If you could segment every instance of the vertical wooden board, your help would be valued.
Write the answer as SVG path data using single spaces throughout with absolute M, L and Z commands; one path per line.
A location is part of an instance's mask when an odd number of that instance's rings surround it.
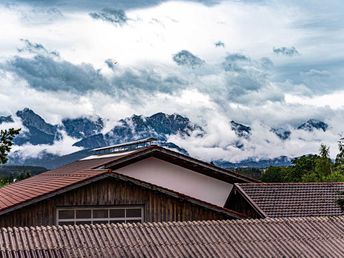
M 176 221 L 195 220 L 222 219 L 227 217 L 217 212 L 198 205 L 193 204 L 170 196 L 129 183 L 124 182 L 113 179 L 105 179 L 59 195 L 29 206 L 20 209 L 0 217 L 0 226 L 25 226 L 52 225 L 56 224 L 56 207 L 87 206 L 143 205 L 144 209 L 144 221 L 149 222 Z

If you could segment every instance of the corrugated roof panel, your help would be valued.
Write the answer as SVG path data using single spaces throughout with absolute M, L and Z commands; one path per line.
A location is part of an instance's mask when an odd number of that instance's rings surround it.
M 344 232 L 342 231 L 344 223 L 344 216 L 337 217 L 289 218 L 277 219 L 222 221 L 187 222 L 154 223 L 134 224 L 89 225 L 48 227 L 14 228 L 2 228 L 0 234 L 0 250 L 3 257 L 16 257 L 25 254 L 25 257 L 170 257 L 341 257 L 344 252 Z

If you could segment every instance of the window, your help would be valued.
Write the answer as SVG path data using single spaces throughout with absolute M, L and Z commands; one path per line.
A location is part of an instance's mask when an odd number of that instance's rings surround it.
M 57 208 L 57 225 L 67 225 L 90 224 L 95 224 L 118 223 L 143 222 L 143 207 L 91 207 L 83 208 L 70 207 L 66 208 Z

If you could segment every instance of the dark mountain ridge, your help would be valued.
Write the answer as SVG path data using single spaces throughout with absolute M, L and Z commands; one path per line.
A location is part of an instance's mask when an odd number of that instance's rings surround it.
M 62 139 L 62 132 L 65 131 L 67 135 L 75 139 L 74 146 L 81 147 L 85 150 L 70 154 L 61 157 L 57 155 L 42 151 L 38 157 L 27 158 L 23 159 L 19 153 L 11 153 L 10 160 L 11 164 L 37 165 L 49 168 L 53 168 L 75 160 L 88 156 L 91 149 L 149 137 L 157 138 L 159 145 L 178 151 L 184 154 L 188 155 L 188 151 L 167 140 L 169 136 L 176 135 L 183 137 L 188 137 L 192 134 L 196 134 L 198 137 L 202 137 L 207 133 L 202 127 L 190 121 L 187 117 L 177 114 L 167 114 L 160 112 L 149 116 L 135 115 L 119 120 L 113 128 L 108 131 L 104 131 L 106 121 L 99 117 L 82 117 L 70 119 L 63 119 L 60 124 L 56 125 L 49 124 L 41 117 L 32 110 L 26 108 L 17 112 L 16 115 L 22 122 L 25 128 L 22 132 L 15 140 L 15 144 L 20 145 L 28 143 L 33 145 L 44 144 L 54 144 L 54 142 Z M 214 161 L 217 165 L 228 168 L 237 167 L 266 167 L 272 165 L 288 165 L 289 161 L 285 157 L 281 157 L 273 159 L 262 159 L 258 160 L 254 158 L 245 160 L 238 163 L 232 163 L 224 160 Z M 236 148 L 244 149 L 245 140 L 249 140 L 255 135 L 250 126 L 244 125 L 232 120 L 229 124 L 231 129 L 238 136 L 238 140 L 234 144 Z M 297 126 L 295 129 L 309 131 L 317 130 L 326 131 L 329 125 L 319 120 L 311 119 Z M 282 140 L 288 140 L 291 134 L 290 130 L 281 128 L 275 129 L 270 129 Z M 0 123 L 10 123 L 14 121 L 12 116 L 0 116 Z
M 99 133 L 82 139 L 73 145 L 86 148 L 94 148 L 106 146 L 144 138 L 152 137 L 156 138 L 163 143 L 167 141 L 169 136 L 178 134 L 184 136 L 190 136 L 191 132 L 198 131 L 200 136 L 204 131 L 201 127 L 193 123 L 187 118 L 177 114 L 168 115 L 160 112 L 148 117 L 134 115 L 129 118 L 121 119 L 115 127 L 108 132 L 104 134 Z
M 10 116 L 0 116 L 0 124 L 5 123 L 11 123 L 15 121 L 13 119 L 12 116 L 8 115 Z

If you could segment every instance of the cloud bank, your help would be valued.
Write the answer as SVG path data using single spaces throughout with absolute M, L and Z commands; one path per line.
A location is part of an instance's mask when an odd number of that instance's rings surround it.
M 157 112 L 180 113 L 206 128 L 208 133 L 204 138 L 192 137 L 183 140 L 175 136 L 170 139 L 196 156 L 208 160 L 221 158 L 236 161 L 251 157 L 276 157 L 282 155 L 291 156 L 317 152 L 321 142 L 331 145 L 334 156 L 337 142 L 343 131 L 344 108 L 341 100 L 344 77 L 344 59 L 341 28 L 337 23 L 342 24 L 343 20 L 333 0 L 319 18 L 316 14 L 323 6 L 315 4 L 310 12 L 305 2 L 261 1 L 203 1 L 199 3 L 192 1 L 119 1 L 115 8 L 110 9 L 110 2 L 85 1 L 82 5 L 75 2 L 68 7 L 64 1 L 55 1 L 52 6 L 46 6 L 40 1 L 21 1 L 14 5 L 0 4 L 0 23 L 9 24 L 10 28 L 0 28 L 0 115 L 8 115 L 26 107 L 33 109 L 51 123 L 57 123 L 63 119 L 84 116 L 101 116 L 108 120 L 105 126 L 108 130 L 120 119 L 134 114 L 151 115 Z M 331 125 L 326 132 L 305 133 L 293 127 L 312 118 L 323 121 Z M 253 129 L 251 139 L 239 139 L 231 129 L 231 120 L 248 125 Z M 71 141 L 58 143 L 49 150 L 55 153 L 65 153 L 71 151 Z M 290 139 L 282 142 L 270 128 L 291 129 Z M 239 141 L 244 147 L 240 149 L 233 147 Z

